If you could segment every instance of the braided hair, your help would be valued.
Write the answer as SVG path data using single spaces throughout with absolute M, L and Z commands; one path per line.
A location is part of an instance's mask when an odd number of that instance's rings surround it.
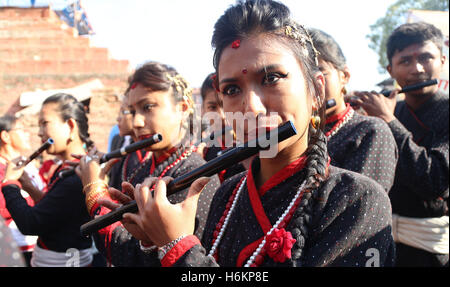
M 237 39 L 244 39 L 259 34 L 264 34 L 290 48 L 298 60 L 304 74 L 309 94 L 314 97 L 319 107 L 316 112 L 321 119 L 321 124 L 317 128 L 310 125 L 308 147 L 306 152 L 308 157 L 306 166 L 305 189 L 302 199 L 291 220 L 287 227 L 291 232 L 296 242 L 292 250 L 292 259 L 296 265 L 302 255 L 302 251 L 305 245 L 305 241 L 308 236 L 308 228 L 311 224 L 313 205 L 324 196 L 318 193 L 320 185 L 328 176 L 328 164 L 327 141 L 322 130 L 325 122 L 325 108 L 322 100 L 324 96 L 315 76 L 320 71 L 318 65 L 318 53 L 306 28 L 292 20 L 288 7 L 281 3 L 269 0 L 250 0 L 246 1 L 239 1 L 236 5 L 229 8 L 216 22 L 212 39 L 212 45 L 215 49 L 213 63 L 217 74 L 215 86 L 218 86 L 218 68 L 223 50 Z
M 93 146 L 94 142 L 90 138 L 88 130 L 88 120 L 85 109 L 84 105 L 80 102 L 73 96 L 69 94 L 63 93 L 59 93 L 51 96 L 46 99 L 43 103 L 43 105 L 51 103 L 55 103 L 59 106 L 58 110 L 63 120 L 66 121 L 70 119 L 74 119 L 77 123 L 78 127 L 78 134 L 80 138 L 87 148 Z

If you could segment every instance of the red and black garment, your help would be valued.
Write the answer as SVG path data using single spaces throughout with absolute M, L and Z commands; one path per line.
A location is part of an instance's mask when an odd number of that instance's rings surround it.
M 109 263 L 115 266 L 160 266 L 160 262 L 157 257 L 157 253 L 151 254 L 147 254 L 141 251 L 138 240 L 133 237 L 123 226 L 119 221 L 113 224 L 100 230 L 94 234 L 95 243 L 98 249 L 107 259 Z M 127 171 L 127 178 L 134 186 L 139 183 L 152 174 L 155 176 L 161 176 L 161 172 L 164 172 L 164 176 L 169 176 L 175 178 L 180 176 L 206 163 L 199 154 L 193 152 L 186 158 L 179 159 L 188 150 L 184 148 L 182 149 L 173 149 L 168 157 L 158 158 L 152 157 L 136 170 L 131 170 Z M 200 196 L 197 210 L 195 235 L 202 236 L 204 228 L 210 207 L 210 203 L 216 190 L 220 187 L 220 182 L 217 176 L 213 176 L 202 192 Z M 172 195 L 168 198 L 171 203 L 178 203 L 183 201 L 187 197 L 188 189 L 184 190 Z M 98 206 L 91 211 L 91 216 L 98 215 L 102 215 L 111 212 L 106 208 Z
M 63 165 L 60 165 L 53 174 L 47 187 L 48 191 L 42 199 L 33 206 L 30 206 L 20 193 L 21 186 L 19 182 L 7 182 L 3 184 L 1 190 L 4 196 L 7 208 L 20 231 L 25 235 L 39 235 L 38 242 L 39 247 L 57 252 L 65 252 L 70 248 L 75 248 L 79 250 L 91 248 L 92 244 L 91 238 L 80 235 L 80 226 L 91 219 L 86 209 L 85 196 L 82 192 L 83 187 L 80 178 L 75 174 L 64 178 L 60 178 L 58 172 L 63 169 Z
M 362 175 L 335 167 L 329 165 L 329 176 L 312 197 L 311 204 L 297 208 L 303 208 L 306 213 L 300 218 L 292 218 L 283 224 L 276 236 L 271 237 L 262 256 L 256 256 L 256 266 L 364 266 L 368 261 L 367 250 L 376 246 L 379 252 L 379 266 L 392 266 L 394 257 L 394 243 L 391 234 L 391 208 L 387 194 L 380 185 Z M 272 177 L 257 190 L 253 178 L 259 169 L 258 158 L 253 162 L 250 170 L 235 176 L 225 182 L 215 194 L 202 241 L 193 235 L 184 238 L 167 253 L 161 261 L 163 266 L 243 266 L 255 250 L 263 237 L 286 209 L 306 176 L 307 168 L 304 168 L 304 159 L 300 158 L 287 166 Z M 230 207 L 230 198 L 245 175 L 247 180 L 218 247 L 216 256 L 207 256 L 220 229 L 226 209 Z M 288 255 L 296 253 L 298 258 L 294 260 Z M 293 241 L 291 236 L 303 239 Z M 299 229 L 303 236 L 297 237 Z M 292 245 L 291 250 L 285 250 Z
M 429 99 L 418 109 L 414 111 L 403 101 L 397 103 L 395 111 L 395 119 L 388 124 L 394 136 L 399 151 L 399 155 L 394 184 L 389 195 L 392 203 L 393 213 L 406 217 L 425 218 L 448 216 L 449 184 L 449 98 L 448 94 L 438 92 Z M 424 266 L 424 264 L 439 266 L 448 264 L 449 256 L 432 254 L 422 250 L 402 245 L 397 252 L 399 263 L 411 266 Z

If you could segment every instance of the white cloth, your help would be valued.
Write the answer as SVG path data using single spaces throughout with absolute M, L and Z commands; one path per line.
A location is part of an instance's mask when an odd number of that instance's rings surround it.
M 32 255 L 31 261 L 30 263 L 32 267 L 85 267 L 90 265 L 93 260 L 93 256 L 92 251 L 89 247 L 89 249 L 80 250 L 73 248 L 68 249 L 65 253 L 59 252 L 43 249 L 36 245 Z
M 449 216 L 445 216 L 434 218 L 414 218 L 406 217 L 394 214 L 392 216 L 392 230 L 394 241 L 435 254 L 449 254 Z
M 20 247 L 21 251 L 32 251 L 35 246 L 38 237 L 36 236 L 32 236 L 28 235 L 26 236 L 22 234 L 16 225 L 14 221 L 11 221 L 8 225 L 11 231 L 12 235 L 19 247 Z
M 39 170 L 32 164 L 30 164 L 25 167 L 24 171 L 27 173 L 31 180 L 31 182 L 37 189 L 42 190 L 44 189 L 45 185 L 40 175 L 39 174 Z

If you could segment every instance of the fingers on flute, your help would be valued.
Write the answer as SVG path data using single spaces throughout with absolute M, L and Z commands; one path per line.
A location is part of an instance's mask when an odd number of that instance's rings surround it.
M 134 199 L 135 197 L 134 195 L 135 189 L 133 185 L 127 182 L 122 182 L 122 193 L 123 193 L 127 195 L 131 198 Z
M 168 199 L 167 198 L 167 185 L 174 179 L 170 177 L 165 177 L 161 179 L 159 179 L 157 180 L 154 191 L 154 195 L 155 201 L 156 201 L 160 204 L 165 203 L 169 203 Z
M 120 191 L 114 188 L 109 188 L 108 190 L 109 194 L 112 199 L 116 200 L 122 204 L 125 204 L 131 201 L 132 199 L 132 198 Z
M 122 160 L 119 158 L 115 158 L 117 159 L 112 159 L 107 162 L 103 168 L 103 170 L 106 172 L 104 173 L 108 173 L 112 167 L 116 164 Z
M 184 207 L 194 208 L 195 207 L 196 208 L 199 196 L 204 188 L 208 183 L 211 179 L 208 177 L 201 177 L 193 182 L 189 190 L 188 194 L 186 198 L 182 203 Z
M 107 208 L 111 210 L 112 211 L 120 207 L 121 205 L 122 204 L 115 203 L 112 201 L 106 198 L 99 198 L 97 201 L 98 204 Z

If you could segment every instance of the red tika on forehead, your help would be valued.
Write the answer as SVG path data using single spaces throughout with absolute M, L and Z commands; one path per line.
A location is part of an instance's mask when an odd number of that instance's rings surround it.
M 234 41 L 233 40 L 231 47 L 234 49 L 236 49 L 240 47 L 240 40 L 238 39 Z
M 135 89 L 138 84 L 137 82 L 136 82 L 132 84 L 131 89 Z

